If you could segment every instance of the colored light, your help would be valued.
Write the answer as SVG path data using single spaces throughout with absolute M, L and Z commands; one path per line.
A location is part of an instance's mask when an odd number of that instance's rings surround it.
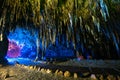
M 11 58 L 15 58 L 20 56 L 20 48 L 15 41 L 9 40 L 9 45 L 7 55 L 7 57 Z

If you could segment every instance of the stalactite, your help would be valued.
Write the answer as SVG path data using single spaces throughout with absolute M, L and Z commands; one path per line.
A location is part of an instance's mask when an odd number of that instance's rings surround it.
M 37 48 L 35 61 L 37 61 L 39 57 L 40 45 L 40 40 L 39 35 L 38 33 L 38 38 L 36 40 L 36 46 Z

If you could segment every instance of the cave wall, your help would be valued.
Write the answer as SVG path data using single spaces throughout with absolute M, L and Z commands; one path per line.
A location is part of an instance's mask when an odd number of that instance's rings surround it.
M 26 58 L 35 59 L 36 57 L 37 52 L 36 48 L 37 50 L 37 45 L 36 41 L 38 34 L 37 36 L 37 32 L 36 30 L 32 30 L 34 31 L 34 34 L 33 34 L 28 30 L 24 28 L 17 27 L 15 30 L 15 31 L 9 33 L 8 37 L 9 41 L 9 46 L 7 54 L 8 59 L 9 58 Z M 43 54 L 44 58 L 56 58 L 54 57 L 61 58 L 71 58 L 75 57 L 75 56 L 73 48 L 68 48 L 64 46 L 64 42 L 63 44 L 57 43 L 57 38 L 56 41 L 56 45 L 52 44 L 50 44 L 48 45 L 46 50 Z M 39 54 L 39 59 L 41 59 L 42 55 L 42 43 L 40 39 L 40 44 L 38 45 L 40 45 L 39 49 L 40 47 L 39 51 L 40 49 Z

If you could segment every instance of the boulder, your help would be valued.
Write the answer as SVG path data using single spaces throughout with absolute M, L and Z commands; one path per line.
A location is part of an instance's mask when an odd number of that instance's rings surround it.
M 64 73 L 64 77 L 70 77 L 70 75 L 71 75 L 69 71 L 65 71 Z

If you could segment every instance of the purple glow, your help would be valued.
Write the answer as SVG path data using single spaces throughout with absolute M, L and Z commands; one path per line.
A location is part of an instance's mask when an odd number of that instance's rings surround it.
M 20 56 L 20 48 L 15 41 L 11 40 L 9 40 L 9 45 L 7 55 L 7 57 L 11 58 L 15 58 Z

